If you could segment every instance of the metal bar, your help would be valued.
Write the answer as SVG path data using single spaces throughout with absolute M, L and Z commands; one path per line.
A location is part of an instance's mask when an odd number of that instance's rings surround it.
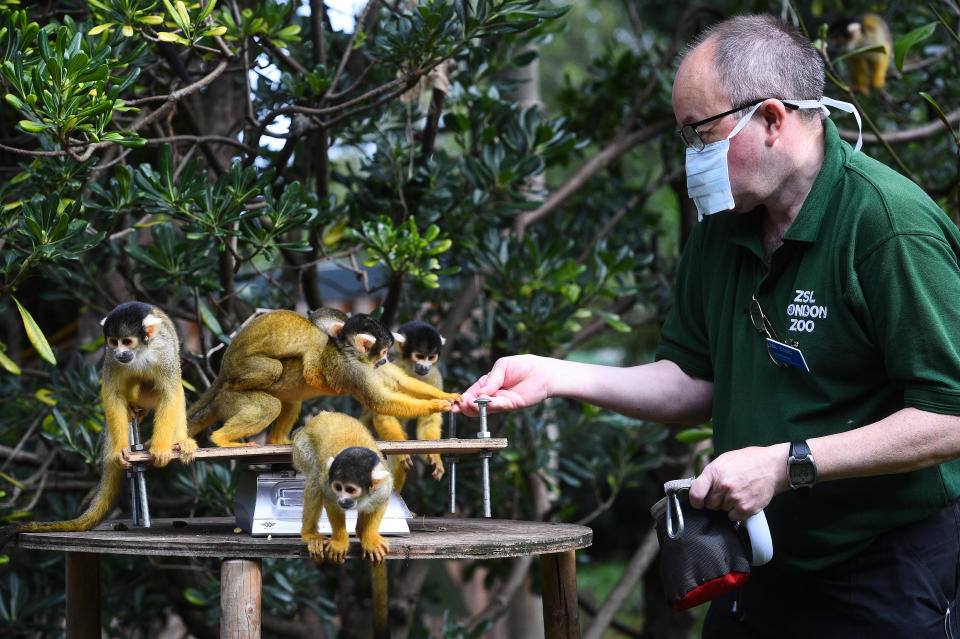
M 448 455 L 449 475 L 449 510 L 450 514 L 456 514 L 456 477 L 457 455 Z M 456 439 L 456 432 L 455 413 L 449 412 L 449 438 Z
M 482 461 L 482 471 L 483 503 L 484 517 L 488 518 L 492 517 L 491 508 L 490 479 L 490 474 L 489 463 L 492 453 L 488 452 L 484 452 L 480 454 Z M 487 420 L 486 407 L 492 400 L 488 397 L 479 397 L 473 401 L 478 405 L 480 421 L 481 431 L 478 435 L 479 438 L 486 439 L 491 437 L 487 427 Z
M 131 488 L 131 499 L 134 525 L 149 528 L 151 525 L 148 500 L 144 473 L 146 469 L 143 465 L 136 465 L 131 470 L 132 483 Z M 130 422 L 130 450 L 138 452 L 143 452 L 145 447 L 141 442 L 138 420 L 136 416 Z

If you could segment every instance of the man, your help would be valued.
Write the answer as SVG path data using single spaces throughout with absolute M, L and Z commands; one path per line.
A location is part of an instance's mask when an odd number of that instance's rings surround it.
M 768 16 L 740 16 L 713 27 L 684 58 L 675 78 L 672 102 L 687 150 L 688 189 L 704 218 L 691 235 L 678 270 L 675 304 L 665 321 L 655 363 L 623 369 L 564 362 L 527 355 L 502 359 L 464 394 L 463 412 L 476 413 L 472 400 L 483 393 L 494 398 L 489 410 L 511 410 L 554 396 L 575 398 L 648 420 L 695 423 L 713 418 L 717 454 L 689 490 L 692 506 L 723 510 L 738 521 L 765 508 L 774 542 L 774 562 L 754 570 L 745 587 L 713 602 L 703 629 L 706 637 L 882 637 L 957 636 L 960 466 L 960 370 L 960 234 L 940 209 L 914 184 L 840 140 L 833 122 L 822 118 L 823 66 L 811 44 L 793 29 Z

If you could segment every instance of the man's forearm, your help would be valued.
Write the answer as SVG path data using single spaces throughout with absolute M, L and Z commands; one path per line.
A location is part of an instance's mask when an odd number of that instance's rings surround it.
M 553 373 L 550 394 L 577 399 L 633 417 L 654 421 L 699 424 L 711 417 L 713 386 L 712 382 L 691 377 L 685 373 L 673 362 L 662 360 L 657 362 L 628 368 L 594 365 L 568 361 L 560 362 Z
M 818 468 L 819 481 L 854 477 L 907 472 L 945 462 L 960 456 L 960 416 L 944 415 L 912 408 L 905 408 L 879 421 L 842 433 L 808 440 Z

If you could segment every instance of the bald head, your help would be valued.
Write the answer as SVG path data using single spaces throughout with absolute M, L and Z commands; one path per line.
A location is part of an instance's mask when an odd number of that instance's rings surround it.
M 728 108 L 763 98 L 818 100 L 823 96 L 824 74 L 822 59 L 809 40 L 793 27 L 770 15 L 745 15 L 731 18 L 714 26 L 702 34 L 692 45 L 684 57 L 676 79 L 681 80 L 681 72 L 689 60 L 695 63 L 692 67 L 704 74 L 708 68 L 729 104 Z M 814 109 L 798 113 L 801 118 L 818 118 L 820 113 Z

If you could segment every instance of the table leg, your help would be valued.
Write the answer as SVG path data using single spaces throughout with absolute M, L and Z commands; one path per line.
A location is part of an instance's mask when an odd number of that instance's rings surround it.
M 259 639 L 261 635 L 261 598 L 262 588 L 261 561 L 257 559 L 224 559 L 221 564 L 221 600 L 220 639 Z
M 540 555 L 543 595 L 543 610 L 545 634 L 546 639 L 579 639 L 580 635 L 579 626 L 576 575 L 575 551 Z
M 66 585 L 66 639 L 100 639 L 101 633 L 99 553 L 67 552 L 65 573 Z

